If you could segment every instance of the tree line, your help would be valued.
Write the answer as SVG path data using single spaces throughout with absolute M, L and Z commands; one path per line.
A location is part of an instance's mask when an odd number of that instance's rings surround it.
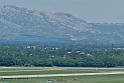
M 73 46 L 74 47 L 69 46 L 65 47 L 67 46 L 40 46 L 35 45 L 17 46 L 11 46 L 8 45 L 4 46 L 0 46 L 0 66 L 34 66 L 38 67 L 43 66 L 49 66 L 68 67 L 109 67 L 124 66 L 124 49 L 122 48 L 84 48 Z

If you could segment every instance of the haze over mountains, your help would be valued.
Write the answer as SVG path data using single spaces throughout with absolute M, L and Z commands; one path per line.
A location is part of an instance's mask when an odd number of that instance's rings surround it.
M 61 43 L 74 43 L 84 45 L 105 45 L 120 44 L 124 44 L 124 32 L 123 34 L 124 28 L 124 24 L 122 23 L 109 24 L 105 23 L 102 24 L 98 23 L 88 23 L 85 21 L 72 15 L 65 13 L 53 13 L 43 12 L 35 10 L 31 10 L 26 8 L 18 7 L 10 5 L 8 5 L 0 8 L 0 40 L 3 41 L 15 41 L 36 42 Z

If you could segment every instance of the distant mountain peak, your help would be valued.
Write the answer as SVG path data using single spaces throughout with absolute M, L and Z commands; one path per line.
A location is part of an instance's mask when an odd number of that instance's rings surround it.
M 21 9 L 28 9 L 23 7 L 18 7 L 14 5 L 4 5 L 3 8 L 15 9 L 18 9 L 16 10 Z
M 12 5 L 4 5 L 3 8 L 16 8 L 16 6 Z
M 70 14 L 66 13 L 58 13 L 44 12 L 26 8 L 22 7 L 18 7 L 11 5 L 6 5 L 0 8 L 0 40 L 8 40 L 31 41 L 37 41 L 52 42 L 56 43 L 54 42 L 79 42 L 83 44 L 97 44 L 95 43 L 101 44 L 106 42 L 109 43 L 119 43 L 124 41 L 124 34 L 121 32 L 123 31 L 122 24 L 110 24 L 112 25 L 104 24 L 96 24 L 88 23 L 85 21 Z M 120 27 L 121 28 L 116 28 L 116 27 Z M 112 26 L 112 30 L 111 28 Z

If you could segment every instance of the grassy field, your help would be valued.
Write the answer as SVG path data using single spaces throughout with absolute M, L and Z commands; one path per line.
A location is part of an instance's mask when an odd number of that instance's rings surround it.
M 35 68 L 31 67 L 33 68 L 29 67 L 15 67 L 17 68 L 13 67 L 11 68 L 0 68 L 0 76 L 5 76 L 20 75 L 35 75 L 50 74 L 64 74 L 79 73 L 97 73 L 110 72 L 119 71 L 117 72 L 124 71 L 124 69 L 119 68 L 121 69 L 103 69 L 101 68 L 102 69 L 96 68 L 55 68 L 57 67 L 53 68 L 48 67 L 50 68 L 45 67 L 47 68 L 42 68 L 38 67 L 40 68 L 37 68 L 33 67 Z
M 78 76 L 62 77 L 50 77 L 38 78 L 18 79 L 0 79 L 0 83 L 124 83 L 124 74 L 119 74 L 121 75 L 117 74 L 119 75 L 101 75 L 85 76 Z M 117 69 L 119 68 L 115 69 L 104 69 L 100 68 L 102 69 L 92 68 L 34 68 L 36 67 L 32 68 L 28 67 L 24 68 L 19 67 L 17 68 L 0 68 L 0 76 L 5 76 L 10 75 L 8 76 L 17 75 L 32 75 L 47 74 L 64 74 L 79 73 L 93 73 L 108 72 L 113 72 L 117 71 L 118 72 L 122 71 L 123 73 L 124 69 Z
M 102 75 L 98 76 L 83 76 L 69 77 L 56 77 L 52 78 L 54 77 L 50 78 L 39 78 L 25 79 L 1 79 L 0 82 L 1 83 L 51 83 L 51 82 L 47 82 L 49 81 L 48 80 L 52 81 L 52 82 L 53 83 L 124 83 L 124 75 Z

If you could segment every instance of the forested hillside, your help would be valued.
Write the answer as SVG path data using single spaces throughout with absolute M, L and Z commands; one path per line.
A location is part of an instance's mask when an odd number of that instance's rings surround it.
M 6 42 L 11 41 L 15 41 L 13 42 L 20 41 L 28 43 L 35 42 L 35 43 L 39 42 L 43 44 L 46 43 L 52 43 L 57 44 L 55 43 L 62 44 L 73 44 L 94 46 L 104 47 L 106 46 L 110 47 L 113 45 L 119 45 L 124 46 L 124 33 L 123 35 L 124 27 L 124 23 L 89 23 L 84 20 L 85 19 L 78 18 L 70 14 L 66 13 L 54 13 L 44 12 L 36 10 L 26 8 L 22 7 L 18 7 L 11 5 L 7 5 L 0 7 L 0 43 L 4 41 Z

